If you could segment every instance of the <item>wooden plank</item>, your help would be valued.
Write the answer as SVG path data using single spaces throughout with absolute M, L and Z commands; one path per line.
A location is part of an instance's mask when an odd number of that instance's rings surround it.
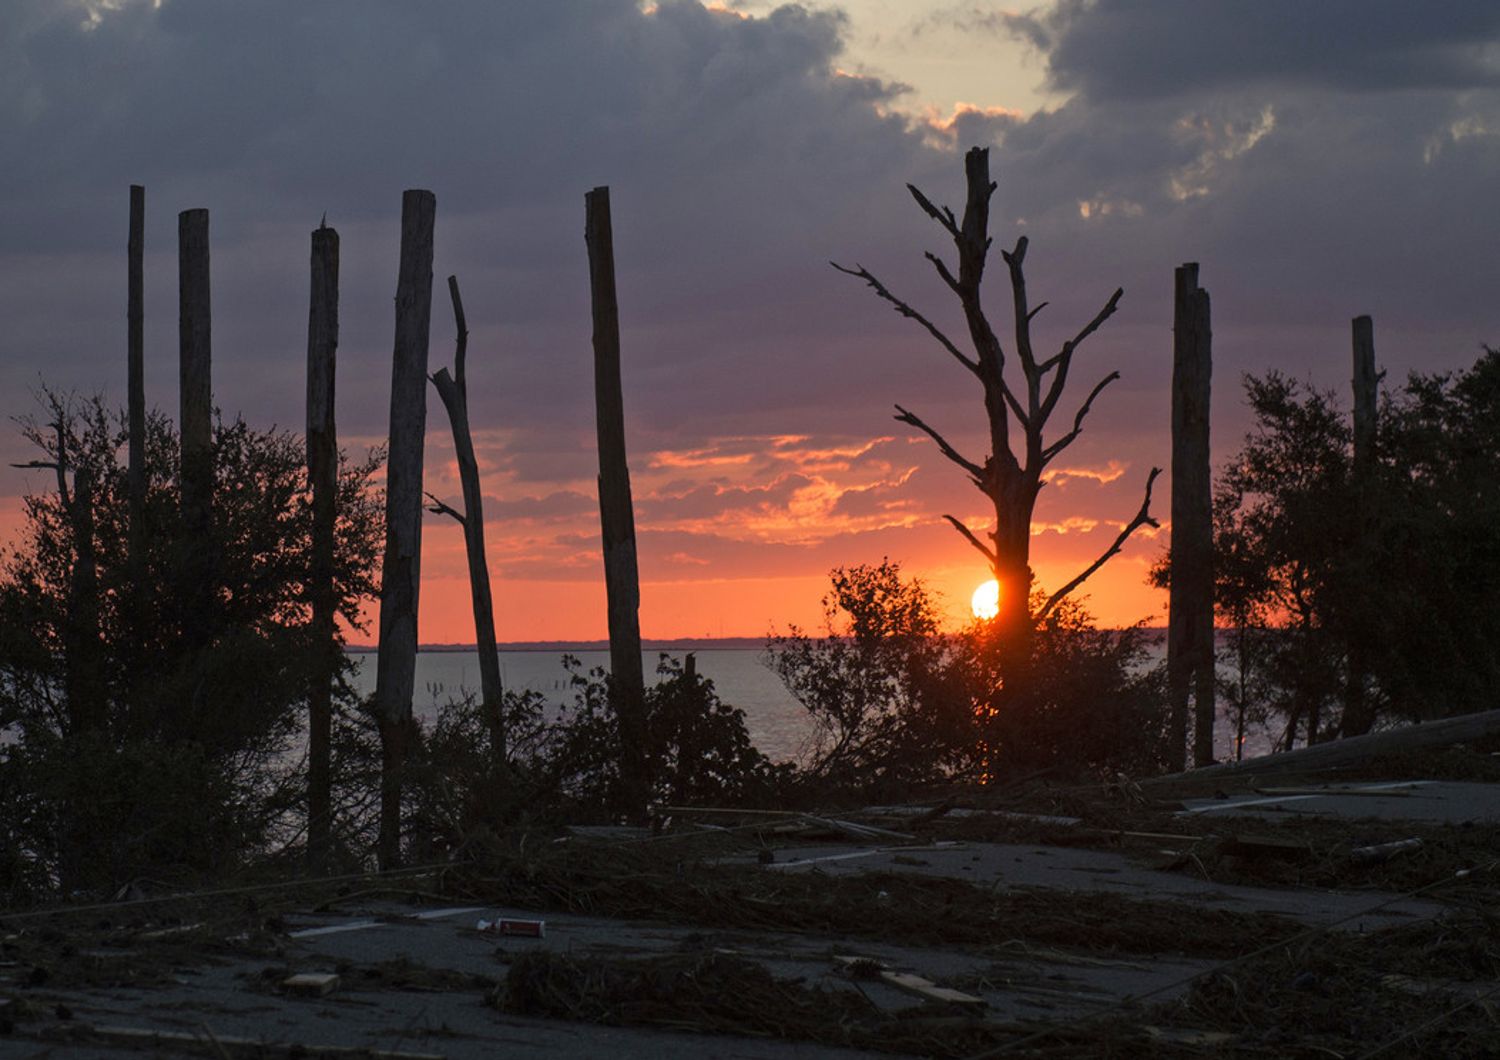
M 340 976 L 330 973 L 298 973 L 282 981 L 283 988 L 289 993 L 301 996 L 324 997 L 336 991 L 340 984 Z

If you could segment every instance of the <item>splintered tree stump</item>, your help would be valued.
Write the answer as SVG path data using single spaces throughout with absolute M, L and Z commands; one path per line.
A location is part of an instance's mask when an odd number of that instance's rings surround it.
M 1172 400 L 1172 472 L 1168 660 L 1170 715 L 1169 765 L 1180 770 L 1185 763 L 1189 694 L 1193 698 L 1194 763 L 1201 766 L 1214 762 L 1213 729 L 1215 710 L 1213 605 L 1214 601 L 1212 499 L 1209 420 L 1211 367 L 1210 305 L 1208 292 L 1199 286 L 1197 263 L 1180 265 L 1175 274 L 1174 357 Z
M 183 617 L 183 633 L 189 644 L 208 644 L 214 624 L 214 580 L 211 530 L 214 468 L 213 461 L 211 367 L 211 314 L 209 238 L 209 212 L 205 209 L 191 209 L 179 214 L 179 373 L 180 395 L 180 493 L 183 539 L 187 550 L 181 566 L 187 612 Z
M 383 559 L 375 708 L 383 747 L 381 821 L 377 855 L 382 868 L 394 867 L 399 859 L 400 829 L 400 769 L 404 760 L 414 692 L 420 574 L 423 463 L 435 210 L 435 196 L 428 190 L 409 190 L 404 193 L 393 357 L 386 506 L 386 541 Z
M 635 530 L 625 442 L 618 307 L 615 281 L 609 189 L 601 186 L 586 194 L 586 240 L 590 267 L 600 504 L 611 660 L 610 699 L 620 725 L 622 798 L 630 815 L 644 820 L 647 798 L 643 672 L 639 623 L 639 586 Z

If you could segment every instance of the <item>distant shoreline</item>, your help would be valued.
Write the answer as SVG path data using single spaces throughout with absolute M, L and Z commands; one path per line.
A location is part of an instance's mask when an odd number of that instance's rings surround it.
M 644 651 L 745 650 L 762 650 L 765 646 L 765 638 L 744 637 L 736 638 L 717 638 L 645 639 L 642 646 Z M 608 640 L 576 641 L 530 641 L 497 643 L 499 651 L 568 652 L 606 651 L 610 648 Z M 419 652 L 441 653 L 446 652 L 464 653 L 477 651 L 477 644 L 436 643 L 419 645 Z M 377 649 L 375 644 L 353 644 L 346 647 L 346 652 L 361 654 L 374 653 Z
M 765 650 L 767 637 L 690 638 L 648 638 L 643 641 L 642 651 L 755 650 Z M 561 640 L 557 641 L 536 641 L 502 642 L 497 644 L 498 650 L 508 652 L 586 652 L 609 651 L 609 640 Z M 472 653 L 478 649 L 475 643 L 433 643 L 419 645 L 419 653 Z M 346 652 L 356 654 L 376 653 L 376 644 L 353 644 L 346 647 Z M 1155 635 L 1165 635 L 1165 627 L 1144 627 L 1144 632 Z

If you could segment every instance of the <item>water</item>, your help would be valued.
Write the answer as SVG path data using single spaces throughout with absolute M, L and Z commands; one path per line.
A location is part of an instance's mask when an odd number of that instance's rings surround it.
M 694 651 L 698 673 L 713 681 L 720 700 L 745 712 L 747 729 L 754 745 L 775 762 L 796 758 L 812 729 L 806 710 L 790 696 L 777 677 L 762 662 L 759 649 L 702 649 Z M 439 704 L 465 690 L 478 692 L 480 682 L 477 651 L 422 651 L 417 655 L 416 680 L 417 694 L 413 712 L 425 719 L 433 717 Z M 502 684 L 507 691 L 537 691 L 555 705 L 572 704 L 574 695 L 558 652 L 534 650 L 500 652 Z M 363 696 L 375 691 L 375 653 L 349 653 L 359 666 L 353 683 Z M 583 663 L 583 673 L 597 667 L 609 668 L 608 651 L 581 651 L 571 653 Z M 653 682 L 660 652 L 653 650 L 641 653 L 648 682 Z
M 721 701 L 745 711 L 747 729 L 754 745 L 775 762 L 797 758 L 812 732 L 811 719 L 762 660 L 762 652 L 755 649 L 696 649 L 697 671 L 713 681 Z M 477 692 L 480 683 L 477 651 L 423 651 L 417 656 L 415 714 L 431 720 L 440 704 L 466 690 Z M 502 683 L 507 690 L 539 692 L 555 705 L 572 704 L 573 694 L 559 652 L 533 650 L 500 652 Z M 375 691 L 375 657 L 374 652 L 351 652 L 358 666 L 354 682 L 362 696 Z M 1232 723 L 1221 716 L 1216 725 L 1216 748 L 1221 759 L 1233 755 L 1234 733 Z M 1254 727 L 1246 735 L 1245 758 L 1270 752 L 1271 735 Z M 595 667 L 608 668 L 608 651 L 572 652 L 582 662 L 584 673 Z M 643 651 L 643 667 L 649 681 L 654 677 L 660 651 Z M 1153 665 L 1166 653 L 1164 645 L 1155 648 L 1149 663 Z

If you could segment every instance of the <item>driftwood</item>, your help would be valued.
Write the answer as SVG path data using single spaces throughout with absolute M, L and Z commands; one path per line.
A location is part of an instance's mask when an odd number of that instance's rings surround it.
M 622 794 L 628 813 L 644 819 L 648 797 L 645 754 L 644 681 L 639 624 L 639 583 L 632 501 L 625 442 L 618 307 L 614 268 L 609 189 L 601 186 L 586 194 L 586 241 L 590 268 L 600 505 L 611 661 L 610 700 L 620 725 Z
M 1208 292 L 1198 285 L 1198 264 L 1180 265 L 1175 274 L 1172 412 L 1172 472 L 1168 660 L 1168 678 L 1171 728 L 1168 760 L 1180 768 L 1185 762 L 1189 694 L 1193 701 L 1194 735 L 1193 762 L 1201 766 L 1213 762 L 1214 683 L 1212 494 L 1209 421 L 1211 370 L 1210 302 Z
M 457 332 L 453 375 L 443 368 L 430 377 L 446 409 L 451 424 L 465 510 L 461 513 L 428 494 L 434 503 L 428 510 L 455 518 L 463 528 L 467 557 L 479 664 L 483 713 L 489 727 L 493 754 L 499 763 L 506 760 L 506 737 L 503 720 L 503 693 L 496 640 L 492 594 L 485 548 L 482 492 L 468 415 L 466 377 L 467 326 L 456 275 L 447 278 Z
M 308 798 L 308 856 L 313 869 L 325 868 L 330 844 L 332 690 L 337 668 L 336 607 L 334 568 L 338 458 L 335 413 L 336 352 L 338 343 L 339 239 L 336 231 L 322 224 L 311 235 L 310 292 L 307 361 L 306 413 L 306 443 L 313 518 L 310 580 L 308 590 L 312 611 L 313 668 L 309 691 Z
M 1422 750 L 1428 750 L 1500 735 L 1500 709 L 1436 720 L 1328 742 L 1242 761 L 1218 764 L 1145 780 L 1141 784 L 1157 784 L 1174 780 L 1220 778 L 1320 770 L 1355 765 L 1382 756 Z
M 211 363 L 211 314 L 209 238 L 209 212 L 205 209 L 191 209 L 179 214 L 179 374 L 180 398 L 180 496 L 183 536 L 188 548 L 181 569 L 187 604 L 183 622 L 183 634 L 190 644 L 207 644 L 214 624 L 214 581 L 211 539 L 213 481 Z
M 403 197 L 392 377 L 386 507 L 386 539 L 383 559 L 375 708 L 382 744 L 382 796 L 378 858 L 382 869 L 395 866 L 399 858 L 400 828 L 400 772 L 412 723 L 420 575 L 423 463 L 435 208 L 435 196 L 428 190 L 407 190 Z

